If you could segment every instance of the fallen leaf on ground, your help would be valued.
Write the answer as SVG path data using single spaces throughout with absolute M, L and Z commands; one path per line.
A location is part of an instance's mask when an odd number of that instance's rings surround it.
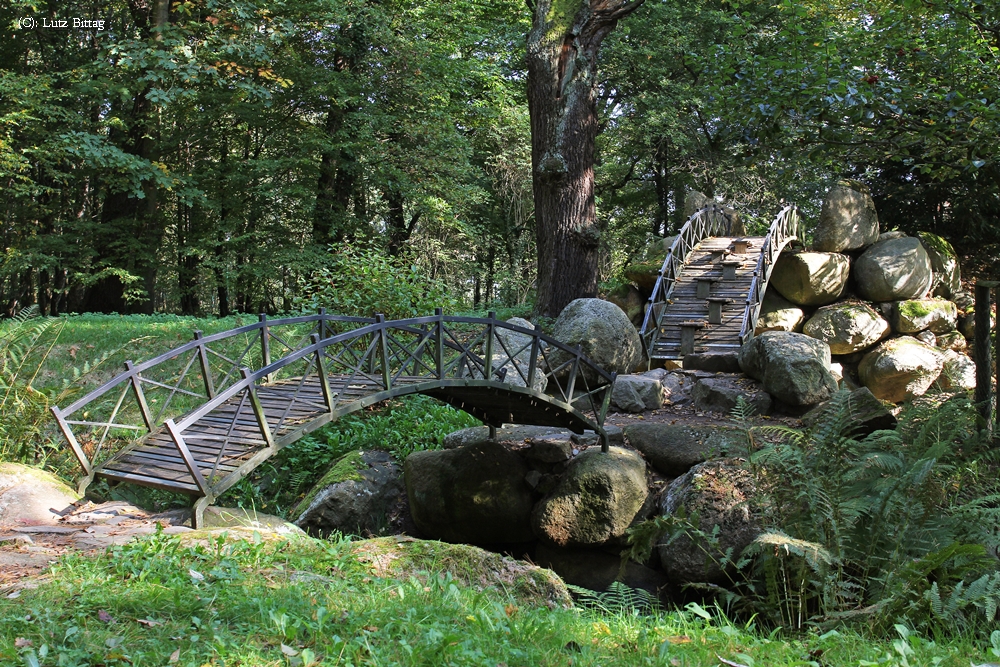
M 23 648 L 32 646 L 32 642 L 25 638 L 17 637 L 14 644 L 16 648 Z
M 99 620 L 106 623 L 109 623 L 114 621 L 113 617 L 107 612 L 104 610 L 98 610 L 98 616 Z
M 168 662 L 171 663 L 175 663 L 179 661 L 180 655 L 180 649 L 176 649 L 169 657 Z

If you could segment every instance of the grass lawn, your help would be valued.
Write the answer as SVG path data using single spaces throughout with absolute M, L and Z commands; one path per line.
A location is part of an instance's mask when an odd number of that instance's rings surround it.
M 692 667 L 735 665 L 779 667 L 868 665 L 965 667 L 985 662 L 987 648 L 962 637 L 938 643 L 912 635 L 889 642 L 874 642 L 850 631 L 787 637 L 728 621 L 720 614 L 692 605 L 686 610 L 644 615 L 625 609 L 602 611 L 563 607 L 566 598 L 545 571 L 531 573 L 518 563 L 466 546 L 388 538 L 367 541 L 295 539 L 275 540 L 244 532 L 236 538 L 150 535 L 96 557 L 69 555 L 53 567 L 48 583 L 0 598 L 0 663 L 12 665 L 120 665 L 237 666 L 381 665 L 560 666 L 657 665 Z

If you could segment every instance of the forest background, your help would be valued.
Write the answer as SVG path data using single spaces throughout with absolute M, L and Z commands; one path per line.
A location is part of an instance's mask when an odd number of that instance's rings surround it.
M 33 303 L 43 313 L 88 312 L 214 314 L 273 312 L 323 305 L 364 310 L 372 305 L 347 293 L 344 275 L 401 276 L 456 306 L 519 305 L 532 301 L 537 266 L 524 39 L 531 26 L 532 6 L 511 0 L 302 0 L 70 1 L 1 0 L 0 56 L 0 303 L 8 316 Z M 969 0 L 780 0 L 771 2 L 647 0 L 604 40 L 597 90 L 599 130 L 595 170 L 600 280 L 608 288 L 651 237 L 668 235 L 683 223 L 683 194 L 692 188 L 726 201 L 755 224 L 766 224 L 783 202 L 796 203 L 812 216 L 832 179 L 850 176 L 870 185 L 885 229 L 930 230 L 947 238 L 987 276 L 1000 252 L 1000 108 L 1000 5 Z M 43 28 L 42 22 L 60 19 L 105 20 L 104 30 Z

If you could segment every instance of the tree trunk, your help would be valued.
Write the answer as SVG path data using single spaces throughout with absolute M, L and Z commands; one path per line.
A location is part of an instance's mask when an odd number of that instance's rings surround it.
M 538 269 L 535 311 L 537 315 L 556 316 L 573 298 L 597 296 L 599 232 L 597 224 L 594 194 L 594 157 L 598 123 L 596 102 L 597 56 L 602 41 L 617 26 L 617 21 L 640 6 L 644 0 L 537 0 L 533 6 L 533 24 L 527 40 L 528 98 L 531 125 L 533 182 L 537 243 Z

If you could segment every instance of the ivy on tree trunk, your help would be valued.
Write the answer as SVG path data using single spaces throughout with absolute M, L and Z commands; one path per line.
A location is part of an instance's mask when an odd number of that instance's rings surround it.
M 574 298 L 597 296 L 599 234 L 596 219 L 594 192 L 594 157 L 598 123 L 596 103 L 597 57 L 601 43 L 615 28 L 619 20 L 639 7 L 643 1 L 599 0 L 529 0 L 534 22 L 527 38 L 528 97 L 532 142 L 532 165 L 538 260 L 536 315 L 555 316 Z

